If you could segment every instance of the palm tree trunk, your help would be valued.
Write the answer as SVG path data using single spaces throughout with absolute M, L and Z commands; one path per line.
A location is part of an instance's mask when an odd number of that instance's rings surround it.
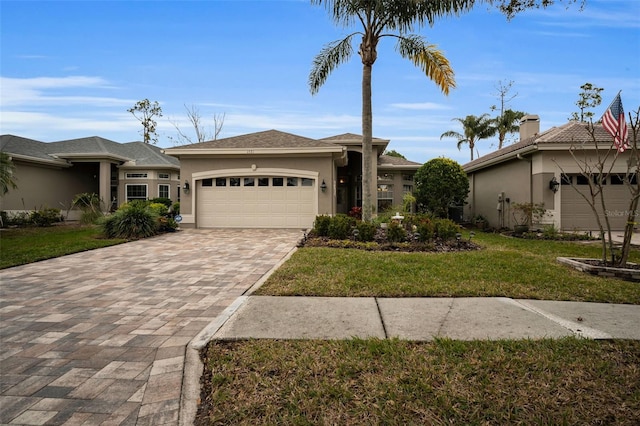
M 372 201 L 371 187 L 372 159 L 372 102 L 371 87 L 372 65 L 364 63 L 363 67 L 362 92 L 362 131 L 363 135 L 362 148 L 362 194 L 363 198 L 362 203 L 362 220 L 367 222 L 371 221 L 375 208 Z

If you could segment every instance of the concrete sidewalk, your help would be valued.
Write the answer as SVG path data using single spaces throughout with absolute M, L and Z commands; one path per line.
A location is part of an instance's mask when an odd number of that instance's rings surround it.
M 219 328 L 209 332 L 209 336 L 218 339 L 266 338 L 273 339 L 341 339 L 355 337 L 397 338 L 422 341 L 427 341 L 437 337 L 445 337 L 462 340 L 485 339 L 557 338 L 571 336 L 598 339 L 622 338 L 640 340 L 640 305 L 527 300 L 500 298 L 359 298 L 245 296 L 236 302 L 236 310 L 214 327 Z

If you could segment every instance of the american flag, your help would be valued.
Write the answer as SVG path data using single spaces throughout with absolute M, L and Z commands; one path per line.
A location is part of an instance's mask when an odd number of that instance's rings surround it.
M 612 135 L 616 147 L 619 152 L 624 152 L 629 146 L 627 143 L 627 126 L 625 120 L 624 112 L 621 99 L 619 92 L 611 104 L 602 117 L 603 128 Z

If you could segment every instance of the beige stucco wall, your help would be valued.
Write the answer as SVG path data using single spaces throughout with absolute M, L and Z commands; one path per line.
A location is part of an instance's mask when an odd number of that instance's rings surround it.
M 465 219 L 471 219 L 478 214 L 485 217 L 491 227 L 497 227 L 504 226 L 511 227 L 512 221 L 510 206 L 513 203 L 529 202 L 531 198 L 531 185 L 529 181 L 531 162 L 517 159 L 504 164 L 497 168 L 487 169 L 469 173 L 470 183 L 470 191 L 465 208 Z M 498 194 L 504 194 L 505 203 L 501 204 L 502 212 L 498 211 Z
M 293 170 L 317 173 L 318 209 L 318 214 L 325 214 L 330 215 L 335 214 L 336 182 L 336 171 L 331 154 L 314 156 L 302 156 L 285 158 L 269 156 L 226 156 L 222 158 L 197 158 L 181 157 L 181 186 L 185 180 L 189 182 L 190 190 L 188 194 L 183 192 L 181 196 L 181 214 L 183 218 L 182 226 L 186 227 L 195 226 L 197 221 L 194 215 L 196 202 L 195 188 L 197 188 L 196 180 L 207 178 L 208 174 L 212 176 L 219 172 L 226 170 L 234 170 L 234 175 L 259 175 L 261 170 L 269 171 L 276 170 Z M 325 192 L 321 191 L 320 186 L 324 180 L 327 188 Z
M 18 186 L 18 189 L 12 189 L 0 199 L 0 210 L 13 211 L 33 210 L 44 208 L 59 208 L 62 214 L 66 214 L 71 205 L 74 198 L 77 194 L 98 192 L 98 176 L 99 170 L 96 163 L 78 163 L 69 168 L 55 168 L 14 160 L 15 168 L 15 181 Z

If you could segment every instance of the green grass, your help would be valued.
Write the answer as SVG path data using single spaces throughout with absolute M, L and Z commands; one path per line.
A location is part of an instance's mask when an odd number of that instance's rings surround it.
M 255 340 L 230 342 L 216 341 L 209 345 L 204 355 L 206 370 L 196 425 L 239 424 L 275 424 L 282 425 L 329 424 L 352 425 L 368 424 L 491 425 L 516 424 L 601 424 L 636 425 L 640 418 L 640 341 L 600 341 L 566 338 L 561 340 L 479 341 L 464 342 L 445 339 L 420 343 L 396 340 L 286 341 Z
M 4 229 L 0 230 L 0 269 L 21 265 L 83 251 L 109 246 L 126 242 L 122 239 L 105 239 L 101 237 L 99 229 L 94 226 L 60 225 L 52 227 L 20 228 Z
M 474 240 L 484 248 L 478 251 L 447 253 L 418 253 L 384 252 L 316 247 L 302 247 L 282 267 L 278 269 L 256 293 L 260 295 L 349 296 L 392 297 L 503 297 L 539 299 L 640 304 L 640 288 L 638 284 L 611 278 L 594 277 L 556 262 L 557 256 L 574 257 L 600 257 L 600 242 L 561 242 L 515 239 L 493 234 L 479 233 Z M 640 262 L 640 250 L 632 249 L 630 261 Z

